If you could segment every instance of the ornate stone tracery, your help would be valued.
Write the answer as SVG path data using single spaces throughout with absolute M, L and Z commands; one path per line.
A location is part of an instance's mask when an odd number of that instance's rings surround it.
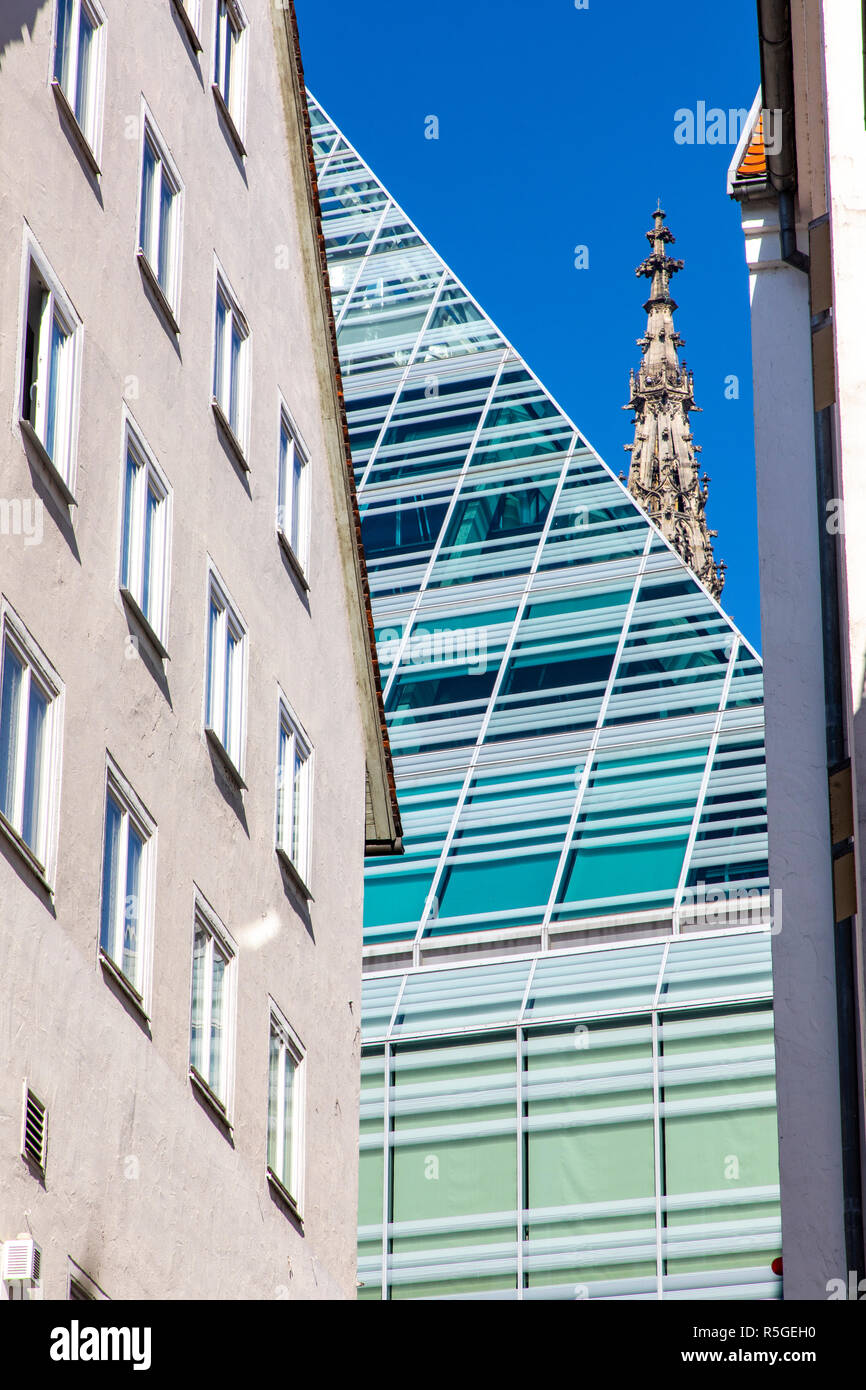
M 653 252 L 636 268 L 636 275 L 651 278 L 650 296 L 643 307 L 649 318 L 645 335 L 636 341 L 643 355 L 639 371 L 630 373 L 630 401 L 624 408 L 633 412 L 634 443 L 624 446 L 631 454 L 628 482 L 629 491 L 713 596 L 718 599 L 724 584 L 724 563 L 715 563 L 711 538 L 718 534 L 708 529 L 705 514 L 710 478 L 705 474 L 700 479 L 697 456 L 702 450 L 694 443 L 689 424 L 689 412 L 700 409 L 694 401 L 692 372 L 679 359 L 677 349 L 685 343 L 674 327 L 673 314 L 677 307 L 670 294 L 670 276 L 683 268 L 684 261 L 668 258 L 665 247 L 676 239 L 664 222 L 665 212 L 659 207 L 654 214 L 654 228 L 646 233 Z

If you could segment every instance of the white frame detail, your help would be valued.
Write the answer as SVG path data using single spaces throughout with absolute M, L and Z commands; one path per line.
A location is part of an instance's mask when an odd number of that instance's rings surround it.
M 196 888 L 194 894 L 193 936 L 191 969 L 189 1070 L 191 1078 L 230 1124 L 234 1087 L 235 1060 L 237 947 L 224 925 L 202 893 Z M 215 951 L 221 955 L 225 963 L 223 982 L 222 1027 L 222 1042 L 220 1075 L 216 1079 L 210 1076 L 210 1037 L 213 1003 L 213 958 Z M 200 929 L 207 937 L 205 956 L 200 1045 L 207 1054 L 207 1072 L 200 1066 L 194 1055 L 192 1030 L 195 998 L 195 940 Z
M 212 88 L 220 110 L 227 119 L 230 131 L 242 155 L 246 153 L 244 146 L 246 119 L 249 28 L 249 20 L 239 0 L 216 0 L 214 31 L 214 58 Z
M 141 112 L 141 136 L 137 233 L 137 255 L 162 304 L 169 312 L 172 327 L 178 332 L 181 279 L 184 201 L 184 184 L 147 102 L 142 97 Z M 162 192 L 164 184 L 171 193 L 169 241 L 165 257 L 160 254 L 164 228 Z M 149 147 L 154 159 L 147 228 L 145 226 L 145 151 Z
M 124 407 L 121 473 L 119 589 L 151 637 L 160 655 L 167 656 L 168 625 L 171 563 L 172 512 L 172 489 L 130 412 Z M 157 500 L 160 520 L 157 535 L 152 538 L 151 573 L 148 612 L 145 607 L 144 588 L 144 560 L 146 548 L 146 502 L 151 493 Z M 137 466 L 132 502 L 129 512 L 129 532 L 127 537 L 127 497 L 130 455 Z
M 251 340 L 249 324 L 220 262 L 215 257 L 212 368 L 212 407 L 221 426 L 226 430 L 243 466 L 248 467 L 246 460 L 249 446 L 251 359 Z M 232 345 L 236 329 L 238 343 L 237 376 L 235 383 L 236 419 L 232 421 Z M 220 332 L 220 303 L 224 309 L 223 326 Z
M 152 972 L 156 870 L 156 823 L 110 754 L 106 756 L 106 770 L 102 841 L 102 866 L 100 896 L 98 952 L 100 960 L 148 1015 Z M 129 834 L 131 826 L 142 842 L 139 901 L 136 930 L 139 935 L 135 956 L 136 966 L 133 976 L 124 969 L 125 925 L 128 914 L 127 881 Z M 121 814 L 119 837 L 115 899 L 111 907 L 111 920 L 108 924 L 109 943 L 103 943 L 106 910 L 105 893 L 108 815 L 109 798 Z
M 203 48 L 200 36 L 201 28 L 201 8 L 202 0 L 172 0 L 175 9 L 179 12 L 181 19 L 194 52 L 201 53 Z
M 267 1175 L 287 1200 L 298 1217 L 302 1217 L 304 1193 L 305 1158 L 306 1054 L 302 1043 L 273 999 L 269 998 Z M 272 1147 L 271 1092 L 271 1041 L 275 1036 L 280 1046 L 277 1079 L 278 1108 L 274 1121 L 274 1160 L 285 1151 L 285 1107 L 278 1100 L 284 1094 L 286 1057 L 290 1057 L 294 1065 L 294 1080 L 292 1090 L 292 1116 L 291 1173 L 280 1172 L 271 1162 Z
M 309 466 L 310 454 L 284 399 L 280 394 L 277 476 L 277 499 L 276 526 L 278 536 L 303 580 L 308 567 L 311 517 L 310 476 Z M 295 464 L 298 459 L 299 467 L 296 472 Z
M 210 740 L 216 744 L 234 777 L 243 789 L 246 736 L 247 704 L 248 628 L 213 562 L 208 560 L 205 651 L 204 730 Z M 240 658 L 232 676 L 228 702 L 236 707 L 232 710 L 226 710 L 226 671 L 229 635 L 235 638 Z M 211 608 L 217 609 L 216 659 L 212 670 L 211 628 Z
M 75 132 L 84 147 L 95 173 L 99 173 L 102 139 L 106 37 L 106 16 L 98 0 L 68 0 L 70 42 L 66 57 L 66 73 L 58 72 L 58 50 L 60 10 L 65 0 L 55 0 L 51 50 L 51 85 L 64 112 L 73 124 Z M 90 68 L 87 74 L 87 110 L 80 111 L 79 75 L 81 16 L 83 10 L 93 29 L 93 45 L 90 56 Z
M 309 895 L 312 857 L 312 821 L 314 753 L 313 745 L 282 691 L 278 687 L 278 702 L 279 714 L 277 756 L 277 785 L 275 827 L 275 841 L 277 853 L 299 879 Z M 296 804 L 294 771 L 296 754 L 300 757 L 302 772 L 302 784 L 300 792 L 300 805 Z M 292 852 L 297 839 L 297 854 Z
M 18 696 L 18 719 L 13 776 L 11 816 L 7 817 L 0 806 L 0 827 L 20 850 L 45 884 L 51 889 L 56 859 L 61 761 L 61 736 L 64 689 L 58 674 L 21 620 L 4 597 L 0 606 L 0 691 L 4 683 L 7 648 L 11 648 L 23 669 Z M 24 801 L 27 779 L 30 689 L 34 673 L 37 686 L 47 698 L 41 762 L 38 772 L 38 818 L 34 845 L 24 838 Z
M 82 321 L 29 227 L 25 224 L 22 264 L 22 291 L 19 340 L 18 393 L 18 420 L 23 432 L 33 442 L 67 505 L 75 505 L 75 496 L 80 380 L 84 330 Z M 34 321 L 34 338 L 29 391 L 27 377 L 27 337 L 31 322 L 31 290 L 34 277 L 42 286 L 42 302 Z M 55 379 L 53 397 L 51 390 L 51 350 L 56 325 L 66 337 L 58 359 L 59 381 Z

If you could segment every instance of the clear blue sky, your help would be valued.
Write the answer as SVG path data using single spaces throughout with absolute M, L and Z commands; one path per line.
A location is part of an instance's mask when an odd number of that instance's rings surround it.
M 715 554 L 729 563 L 723 604 L 756 646 L 760 640 L 747 276 L 738 207 L 726 196 L 725 175 L 734 147 L 728 144 L 678 144 L 674 137 L 677 108 L 750 108 L 759 80 L 755 0 L 673 0 L 661 7 L 632 0 L 591 0 L 580 10 L 572 0 L 438 0 L 430 5 L 401 0 L 295 0 L 308 86 L 401 205 L 572 417 L 616 474 L 627 467 L 626 443 L 633 433 L 625 410 L 629 368 L 638 364 L 647 285 L 633 271 L 649 250 L 644 235 L 660 195 L 686 269 L 674 280 L 677 320 L 702 413 L 693 417 L 694 434 L 710 477 L 709 524 L 719 531 Z M 725 381 L 732 374 L 739 380 L 739 399 L 725 399 Z M 425 118 L 438 116 L 439 140 L 425 139 Z M 575 246 L 588 247 L 589 268 L 575 270 Z

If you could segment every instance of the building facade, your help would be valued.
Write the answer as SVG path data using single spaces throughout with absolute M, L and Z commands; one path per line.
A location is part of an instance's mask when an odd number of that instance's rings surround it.
M 861 458 L 866 419 L 861 331 L 864 302 L 866 138 L 863 7 L 852 0 L 831 4 L 758 2 L 762 86 L 729 173 L 728 191 L 741 202 L 751 296 L 762 624 L 765 663 L 770 875 L 785 897 L 785 930 L 773 940 L 779 1111 L 782 1230 L 786 1296 L 798 1299 L 863 1296 L 866 1267 L 863 1231 L 864 1147 L 862 845 L 866 764 L 862 704 L 866 663 L 866 587 L 860 539 L 866 529 L 866 499 Z
M 354 1298 L 363 852 L 398 848 L 399 831 L 346 448 L 293 14 L 264 0 L 33 0 L 0 17 L 2 53 L 0 376 L 0 622 L 0 1233 L 6 1265 L 32 1238 L 42 1255 L 38 1283 L 3 1277 L 0 1296 L 60 1298 Z
M 359 1276 L 361 1298 L 772 1298 L 780 1296 L 778 1186 L 770 968 L 773 909 L 767 870 L 762 669 L 748 643 L 312 97 L 311 121 L 339 351 L 392 749 L 405 834 L 402 859 L 367 863 Z

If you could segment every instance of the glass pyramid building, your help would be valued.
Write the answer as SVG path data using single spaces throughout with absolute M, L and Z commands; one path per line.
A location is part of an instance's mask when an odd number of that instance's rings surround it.
M 310 113 L 346 405 L 405 841 L 403 858 L 370 860 L 366 879 L 359 1276 L 361 1298 L 776 1298 L 781 1288 L 770 1265 L 780 1252 L 761 666 L 756 654 L 311 96 Z

